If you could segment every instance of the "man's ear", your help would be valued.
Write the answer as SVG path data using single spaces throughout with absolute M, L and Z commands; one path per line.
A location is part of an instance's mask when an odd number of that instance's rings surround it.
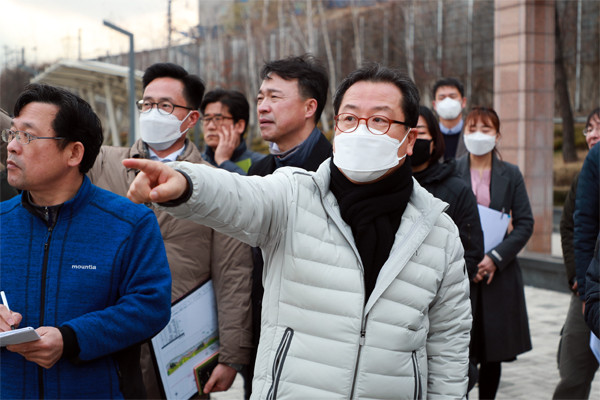
M 317 100 L 313 98 L 312 98 L 305 100 L 305 118 L 308 119 L 313 118 L 313 117 L 316 112 L 318 104 Z M 314 121 L 317 122 L 319 121 Z
M 467 103 L 467 99 L 468 98 L 464 97 L 463 96 L 461 104 L 462 108 L 465 108 Z
M 409 157 L 413 154 L 414 145 L 416 142 L 417 136 L 417 132 L 415 128 L 414 128 L 412 129 L 411 129 L 407 136 L 406 140 L 407 142 L 407 148 L 406 152 Z
M 187 129 L 192 129 L 198 121 L 200 117 L 200 115 L 199 111 L 195 110 L 193 110 L 184 122 L 185 123 L 189 123 L 189 126 L 188 124 Z
M 67 158 L 67 165 L 70 167 L 78 167 L 81 163 L 85 150 L 84 145 L 80 142 L 70 142 L 64 150 Z
M 233 127 L 235 132 L 241 136 L 244 132 L 246 127 L 246 124 L 244 120 L 242 118 L 235 123 Z

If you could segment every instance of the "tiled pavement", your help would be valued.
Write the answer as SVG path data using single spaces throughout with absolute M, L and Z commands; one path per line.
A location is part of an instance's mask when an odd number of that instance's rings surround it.
M 516 361 L 502 364 L 502 376 L 498 392 L 497 399 L 551 399 L 556 385 L 559 379 L 556 358 L 560 330 L 564 321 L 570 299 L 568 294 L 526 286 L 525 290 L 533 349 L 529 352 L 519 356 Z M 600 373 L 597 373 L 593 383 L 590 399 L 600 400 Z M 468 395 L 472 399 L 478 399 L 477 387 Z
M 525 291 L 533 346 L 533 350 L 518 357 L 516 361 L 502 364 L 502 376 L 498 393 L 496 399 L 551 399 L 555 387 L 558 381 L 558 373 L 556 361 L 556 352 L 559 340 L 559 333 L 563 323 L 570 299 L 568 294 L 526 286 Z M 243 399 L 243 381 L 239 375 L 229 392 L 211 395 L 212 399 L 222 400 L 233 399 L 238 400 Z M 600 373 L 597 373 L 593 384 L 590 400 L 600 400 Z M 474 388 L 469 397 L 473 399 L 478 399 L 477 388 Z

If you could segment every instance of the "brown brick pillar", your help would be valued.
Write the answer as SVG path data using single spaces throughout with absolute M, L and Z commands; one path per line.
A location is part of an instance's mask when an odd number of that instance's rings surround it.
M 541 0 L 495 0 L 494 55 L 494 107 L 498 113 L 501 121 L 501 139 L 499 149 L 504 160 L 518 165 L 524 177 L 535 220 L 534 233 L 527 246 L 527 250 L 537 252 L 550 254 L 551 247 L 553 194 L 553 128 L 554 106 L 554 2 Z

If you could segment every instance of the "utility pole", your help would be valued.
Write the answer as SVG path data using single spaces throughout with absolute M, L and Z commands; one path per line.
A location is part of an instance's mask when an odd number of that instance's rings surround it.
M 168 39 L 167 46 L 169 52 L 171 47 L 172 41 L 171 43 L 172 33 L 172 17 L 171 10 L 172 0 L 168 0 L 167 21 L 168 37 Z
M 130 32 L 123 29 L 104 19 L 103 24 L 108 27 L 128 36 L 130 41 L 129 58 L 129 99 L 130 119 L 129 146 L 132 146 L 135 141 L 135 119 L 136 115 L 135 96 L 135 79 L 134 75 L 135 69 L 134 44 L 134 35 Z

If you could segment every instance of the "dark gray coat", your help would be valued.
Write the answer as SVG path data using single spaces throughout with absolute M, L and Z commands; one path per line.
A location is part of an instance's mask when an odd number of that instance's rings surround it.
M 491 257 L 498 269 L 490 285 L 483 282 L 471 285 L 471 295 L 474 300 L 474 311 L 472 351 L 479 361 L 493 362 L 510 360 L 532 348 L 529 330 L 522 275 L 516 256 L 525 245 L 532 234 L 534 221 L 523 177 L 517 166 L 501 161 L 493 154 L 490 189 L 490 208 L 511 214 L 512 229 L 500 244 L 486 254 Z M 469 154 L 457 160 L 457 172 L 467 185 L 471 187 Z
M 586 286 L 585 321 L 596 337 L 600 337 L 600 284 L 599 280 L 600 258 L 600 232 L 597 238 L 595 249 L 594 256 L 586 272 Z

